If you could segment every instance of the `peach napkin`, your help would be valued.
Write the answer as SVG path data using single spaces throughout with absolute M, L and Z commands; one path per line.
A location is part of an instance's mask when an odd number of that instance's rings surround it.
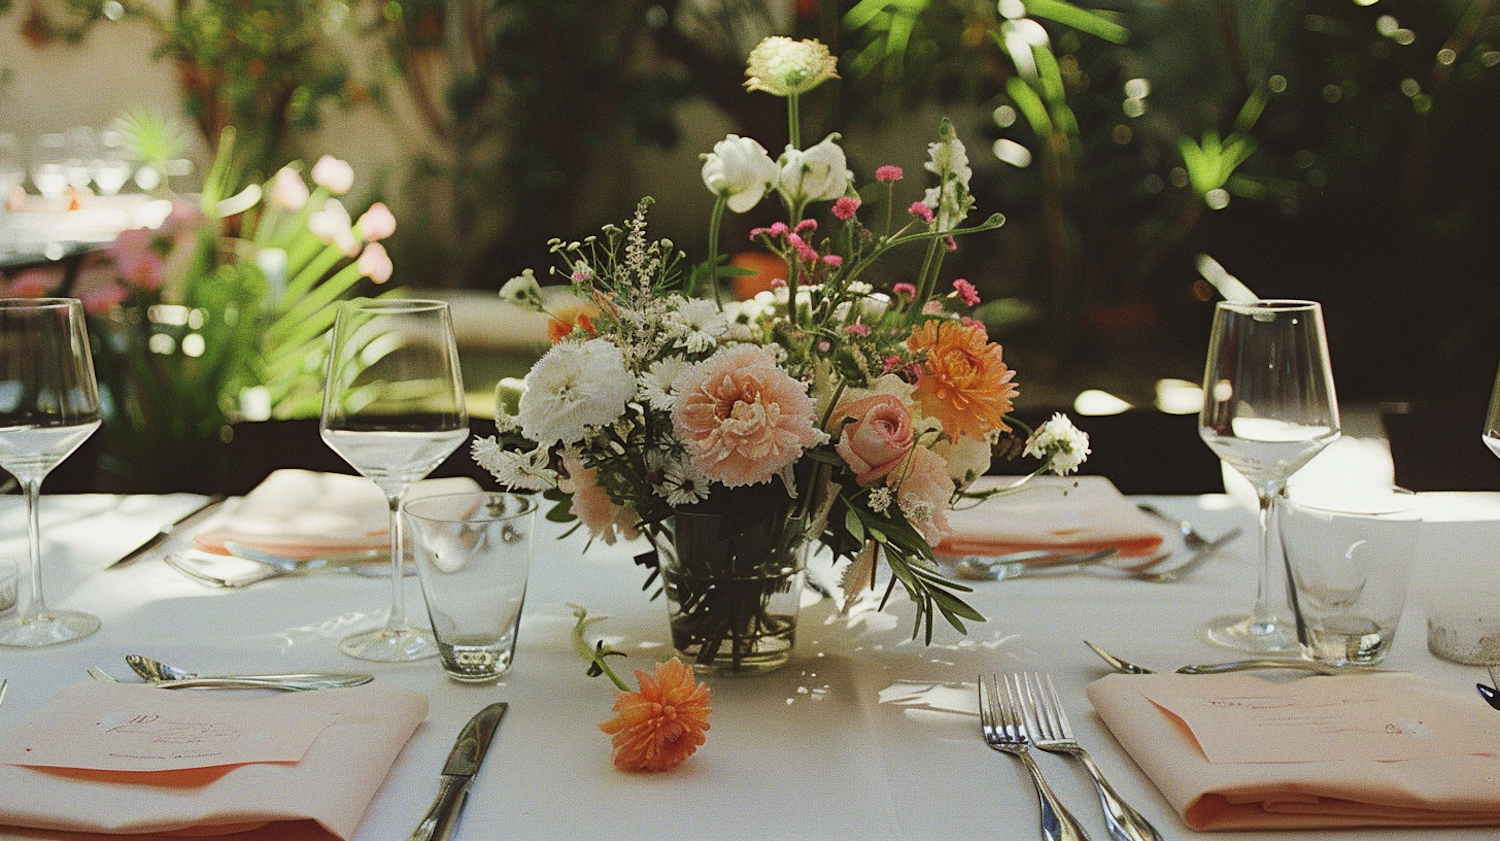
M 194 548 L 218 554 L 227 554 L 226 542 L 236 542 L 289 557 L 310 558 L 325 554 L 387 548 L 389 544 L 389 513 L 384 495 L 370 479 L 359 476 L 290 469 L 275 470 L 237 505 L 209 518 L 194 535 Z M 480 490 L 478 484 L 466 476 L 419 481 L 408 493 L 408 499 L 427 495 Z
M 1008 552 L 1035 549 L 1086 551 L 1119 547 L 1122 556 L 1142 556 L 1156 551 L 1163 541 L 1163 531 L 1155 521 L 1125 498 L 1105 476 L 1052 477 L 1034 477 L 1013 492 L 992 497 L 974 506 L 949 512 L 950 534 L 933 549 L 942 556 L 996 555 Z M 970 490 L 978 491 L 1015 484 L 1016 477 L 989 477 L 978 479 Z
M 1494 714 L 1476 699 L 1447 693 L 1410 674 L 1317 677 L 1279 683 L 1243 674 L 1197 675 L 1110 675 L 1087 687 L 1091 702 L 1112 733 L 1190 827 L 1200 830 L 1255 830 L 1384 826 L 1460 826 L 1500 824 L 1500 729 Z M 1164 700 L 1191 719 L 1204 712 L 1245 714 L 1240 720 L 1217 725 L 1234 730 L 1239 752 L 1259 749 L 1244 743 L 1256 737 L 1235 728 L 1264 728 L 1266 742 L 1290 737 L 1320 749 L 1303 752 L 1310 761 L 1277 761 L 1274 756 L 1255 757 L 1261 761 L 1210 761 L 1226 732 L 1193 734 L 1208 725 L 1199 717 L 1195 726 L 1158 703 Z M 1385 725 L 1368 726 L 1385 716 Z M 1197 696 L 1197 706 L 1183 700 Z
M 198 722 L 247 720 L 246 708 L 264 709 L 289 721 L 312 720 L 314 727 L 324 726 L 299 760 L 196 767 L 189 761 L 178 770 L 128 771 L 0 764 L 0 826 L 44 830 L 49 838 L 81 837 L 69 833 L 117 836 L 218 835 L 260 839 L 350 839 L 400 751 L 427 714 L 426 696 L 398 686 L 371 684 L 353 688 L 252 697 L 234 693 L 195 693 L 172 699 L 171 716 Z M 5 762 L 44 738 L 67 743 L 68 736 L 41 736 L 43 722 L 56 723 L 70 713 L 116 706 L 136 711 L 153 704 L 170 690 L 137 685 L 85 681 L 65 689 L 51 703 L 64 709 L 43 709 L 0 730 Z

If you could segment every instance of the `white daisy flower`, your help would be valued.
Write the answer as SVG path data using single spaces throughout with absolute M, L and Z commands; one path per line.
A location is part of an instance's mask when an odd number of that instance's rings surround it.
M 476 462 L 490 472 L 501 484 L 514 488 L 535 491 L 542 491 L 556 487 L 558 474 L 549 467 L 550 453 L 547 447 L 540 445 L 528 453 L 504 449 L 498 443 L 494 436 L 482 439 L 475 439 L 470 450 Z

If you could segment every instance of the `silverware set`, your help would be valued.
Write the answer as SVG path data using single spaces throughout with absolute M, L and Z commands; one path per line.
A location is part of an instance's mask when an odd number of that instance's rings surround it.
M 1161 841 L 1161 837 L 1154 827 L 1121 797 L 1077 740 L 1050 675 L 1032 673 L 979 676 L 978 682 L 978 703 L 982 734 L 987 745 L 993 749 L 1016 756 L 1030 774 L 1039 801 L 1041 834 L 1048 841 L 1089 841 L 1083 827 L 1058 799 L 1046 782 L 1030 751 L 1032 747 L 1069 756 L 1083 764 L 1094 784 L 1111 837 L 1119 841 Z
M 1365 674 L 1386 671 L 1374 667 L 1355 665 L 1334 665 L 1308 659 L 1262 657 L 1209 664 L 1192 664 L 1179 667 L 1174 671 L 1179 674 L 1199 675 L 1275 669 L 1285 669 L 1323 675 Z M 1090 641 L 1084 640 L 1085 644 L 1116 671 L 1123 674 L 1154 674 L 1154 670 L 1133 663 L 1117 656 Z
M 223 689 L 269 689 L 285 691 L 307 691 L 353 687 L 373 681 L 373 676 L 368 674 L 321 673 L 266 674 L 244 675 L 202 675 L 175 667 L 140 655 L 130 654 L 125 657 L 127 665 L 147 684 L 169 689 L 196 688 Z M 114 683 L 122 682 L 97 667 L 86 670 L 90 677 L 101 682 Z
M 222 556 L 195 551 L 165 554 L 162 558 L 167 565 L 183 575 L 209 587 L 220 588 L 239 588 L 274 578 L 318 572 L 347 573 L 363 577 L 389 579 L 388 553 L 376 550 L 333 554 L 312 558 L 293 558 L 237 544 L 228 544 L 232 555 Z M 236 560 L 249 562 L 250 566 L 226 569 L 225 564 Z M 415 565 L 408 564 L 403 570 L 406 575 L 415 575 Z

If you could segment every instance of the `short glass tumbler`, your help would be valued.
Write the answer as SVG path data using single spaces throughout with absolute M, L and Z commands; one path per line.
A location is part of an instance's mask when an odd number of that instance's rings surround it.
M 527 584 L 537 504 L 533 498 L 516 494 L 477 492 L 424 497 L 407 502 L 402 508 L 443 669 L 453 680 L 485 684 L 499 679 L 512 665 Z
M 1290 488 L 1281 521 L 1281 538 L 1296 589 L 1296 601 L 1302 623 L 1302 640 L 1309 656 L 1332 665 L 1374 665 L 1383 661 L 1391 646 L 1406 599 L 1413 560 L 1421 533 L 1422 519 L 1413 496 L 1384 488 L 1357 488 L 1314 485 Z

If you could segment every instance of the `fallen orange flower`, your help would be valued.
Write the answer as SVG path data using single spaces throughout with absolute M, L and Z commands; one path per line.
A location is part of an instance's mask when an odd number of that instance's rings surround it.
M 618 693 L 613 709 L 618 715 L 598 727 L 612 736 L 615 766 L 621 770 L 642 771 L 665 771 L 676 767 L 694 753 L 697 747 L 705 742 L 711 708 L 708 704 L 710 691 L 708 685 L 696 683 L 691 669 L 675 658 L 656 665 L 654 678 L 641 670 L 635 671 L 640 689 L 636 692 L 623 691 Z

